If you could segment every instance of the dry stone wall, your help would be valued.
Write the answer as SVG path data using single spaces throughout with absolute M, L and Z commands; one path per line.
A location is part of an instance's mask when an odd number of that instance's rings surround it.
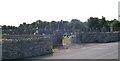
M 10 39 L 6 39 L 2 40 L 2 59 L 16 59 L 29 57 L 40 56 L 46 54 L 52 53 L 52 48 L 53 44 L 52 46 L 52 41 L 50 37 L 45 36 L 41 36 L 41 37 L 34 38 L 30 38 L 16 39 L 14 38 Z M 13 37 L 17 37 L 19 36 L 15 36 Z
M 77 33 L 76 35 L 76 39 L 77 43 L 85 43 L 98 42 L 113 42 L 120 41 L 120 32 L 85 32 L 87 33 L 82 32 L 81 33 Z
M 2 58 L 5 59 L 13 59 L 22 58 L 29 57 L 38 56 L 50 53 L 52 53 L 52 48 L 56 46 L 61 46 L 62 44 L 62 37 L 64 36 L 60 35 L 57 35 L 56 37 L 56 33 L 55 35 L 43 35 L 45 36 L 41 35 L 12 35 L 6 36 L 9 38 L 7 39 L 2 40 Z M 75 34 L 75 37 L 73 42 L 76 43 L 86 43 L 101 42 L 113 42 L 120 41 L 120 32 L 85 32 L 85 33 L 83 32 L 79 32 Z

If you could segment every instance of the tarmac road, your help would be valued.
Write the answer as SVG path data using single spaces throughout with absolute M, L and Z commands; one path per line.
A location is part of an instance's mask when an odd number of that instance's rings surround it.
M 51 55 L 47 55 L 39 57 L 35 57 L 29 58 L 27 59 L 118 59 L 118 42 L 113 42 L 115 43 L 97 43 L 83 44 L 80 45 L 76 44 L 71 45 L 68 49 L 64 49 L 60 48 L 54 49 L 54 51 L 55 53 Z

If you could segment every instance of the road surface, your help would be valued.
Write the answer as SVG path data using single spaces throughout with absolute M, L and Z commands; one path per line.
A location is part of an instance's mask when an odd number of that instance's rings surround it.
M 76 44 L 71 45 L 68 49 L 58 48 L 54 49 L 54 52 L 56 53 L 52 54 L 39 57 L 35 57 L 29 58 L 27 59 L 118 59 L 118 43 L 116 42 L 112 43 L 97 43 L 83 44 L 80 45 Z

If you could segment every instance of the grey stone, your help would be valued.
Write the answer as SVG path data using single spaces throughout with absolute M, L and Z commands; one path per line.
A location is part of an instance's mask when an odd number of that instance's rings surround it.
M 32 37 L 31 35 L 30 37 L 28 36 L 27 35 L 25 39 L 23 36 L 20 37 L 21 36 L 16 36 L 14 35 L 10 37 L 12 38 L 11 39 L 3 40 L 2 41 L 2 59 L 13 59 L 22 58 L 35 56 L 39 56 L 45 54 L 52 53 L 52 49 L 51 45 L 52 47 L 52 42 L 50 38 L 45 36 L 41 36 L 41 38 L 39 35 L 39 39 L 38 36 L 34 36 Z M 34 37 L 38 37 L 36 38 L 32 38 Z M 17 37 L 18 39 L 14 38 Z M 23 37 L 23 40 L 22 38 L 21 37 Z M 19 39 L 19 37 L 21 38 Z M 30 39 L 27 39 L 28 38 Z

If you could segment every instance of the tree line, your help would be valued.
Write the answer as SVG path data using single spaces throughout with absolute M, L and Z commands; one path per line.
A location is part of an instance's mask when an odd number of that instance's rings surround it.
M 116 31 L 120 31 L 120 21 L 116 20 L 117 19 L 110 20 L 106 20 L 106 18 L 102 16 L 102 18 L 100 19 L 96 17 L 90 17 L 86 22 L 82 22 L 78 19 L 73 19 L 69 22 L 70 21 L 62 21 L 64 20 L 58 21 L 53 21 L 49 22 L 40 20 L 37 20 L 37 21 L 30 24 L 27 24 L 25 21 L 22 25 L 21 23 L 18 27 L 13 26 L 9 26 L 3 25 L 2 28 L 3 31 L 1 32 L 4 34 L 44 34 L 42 33 L 47 34 L 51 34 L 56 31 L 69 32 L 77 32 L 75 31 L 84 32 L 107 32 Z

